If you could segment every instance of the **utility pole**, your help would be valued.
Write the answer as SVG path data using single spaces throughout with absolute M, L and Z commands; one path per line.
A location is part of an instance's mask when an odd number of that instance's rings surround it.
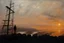
M 13 28 L 14 16 L 14 3 L 12 3 L 12 0 L 10 0 L 10 4 L 11 5 L 7 6 L 6 5 L 7 11 L 8 14 L 5 15 L 7 15 L 5 19 L 4 21 L 3 19 L 4 23 L 2 29 L 2 30 L 6 29 L 8 31 L 6 32 L 8 36 L 9 32 L 10 26 Z M 6 27 L 6 28 L 5 29 L 5 27 Z

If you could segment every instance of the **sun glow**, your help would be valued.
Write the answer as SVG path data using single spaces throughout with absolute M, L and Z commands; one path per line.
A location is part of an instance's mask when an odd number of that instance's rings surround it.
M 60 26 L 61 28 L 61 23 L 58 23 L 58 34 L 60 35 L 61 30 Z
M 59 24 L 58 22 L 58 26 L 61 26 L 60 22 Z

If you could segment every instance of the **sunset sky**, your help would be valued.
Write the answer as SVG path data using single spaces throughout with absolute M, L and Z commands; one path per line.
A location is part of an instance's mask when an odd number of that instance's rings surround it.
M 53 35 L 60 35 L 64 34 L 63 30 L 64 32 L 64 0 L 13 0 L 13 1 L 15 4 L 15 15 L 14 24 L 15 24 L 20 27 L 22 26 L 27 27 L 31 27 L 36 29 L 36 30 L 49 32 L 53 32 L 52 36 Z M 9 0 L 0 0 L 0 25 L 2 25 L 2 20 L 5 18 L 6 10 L 5 6 L 8 5 L 9 5 Z

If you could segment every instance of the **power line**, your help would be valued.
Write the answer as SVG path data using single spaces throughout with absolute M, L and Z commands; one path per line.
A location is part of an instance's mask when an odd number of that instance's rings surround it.
M 4 23 L 2 29 L 3 34 L 6 29 L 7 33 L 6 31 L 7 35 L 9 34 L 10 26 L 13 28 L 14 16 L 14 3 L 12 3 L 12 0 L 10 0 L 10 5 L 8 6 L 6 6 L 8 14 L 6 14 L 6 17 L 4 21 L 3 19 Z

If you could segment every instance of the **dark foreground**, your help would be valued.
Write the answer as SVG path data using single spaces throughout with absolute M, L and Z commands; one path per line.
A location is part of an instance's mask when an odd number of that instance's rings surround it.
M 35 36 L 27 35 L 27 37 L 24 33 L 24 35 L 19 34 L 13 35 L 15 34 L 11 35 L 1 35 L 0 38 L 0 43 L 64 43 L 64 36 L 57 37 L 53 37 L 48 35 L 44 35 L 40 36 L 34 35 Z

